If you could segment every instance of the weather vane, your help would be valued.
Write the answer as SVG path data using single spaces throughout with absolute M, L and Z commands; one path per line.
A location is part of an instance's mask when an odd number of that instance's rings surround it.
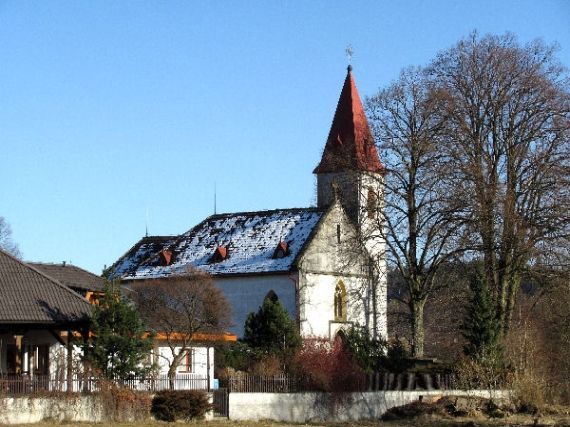
M 351 67 L 351 63 L 354 52 L 353 48 L 351 44 L 348 44 L 346 48 L 345 47 L 345 52 L 348 62 L 348 66 Z

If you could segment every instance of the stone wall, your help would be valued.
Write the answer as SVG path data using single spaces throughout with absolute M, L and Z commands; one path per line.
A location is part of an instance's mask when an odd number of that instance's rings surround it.
M 47 420 L 65 421 L 74 422 L 101 422 L 104 420 L 101 402 L 95 396 L 85 396 L 72 394 L 68 396 L 54 397 L 9 397 L 0 399 L 0 424 L 19 424 L 36 423 Z
M 463 395 L 489 397 L 489 392 L 477 390 L 473 391 L 394 391 L 333 394 L 327 393 L 229 393 L 229 416 L 230 420 L 255 421 L 264 419 L 277 421 L 298 423 L 332 421 L 341 422 L 380 418 L 388 409 L 418 400 L 422 396 L 426 398 L 448 395 L 458 396 Z M 101 401 L 95 396 L 72 395 L 57 397 L 36 397 L 0 398 L 0 425 L 36 423 L 49 420 L 72 422 L 103 422 L 106 418 Z M 508 393 L 503 391 L 494 391 L 494 398 L 508 397 Z M 212 419 L 211 412 L 206 419 Z
M 320 393 L 229 393 L 229 416 L 231 420 L 248 420 L 253 421 L 266 419 L 276 421 L 298 423 L 331 421 L 340 422 L 374 419 L 378 419 L 390 408 L 403 405 L 417 400 L 422 396 L 426 398 L 447 395 L 466 395 L 488 397 L 490 392 L 477 390 L 468 392 L 458 391 L 395 391 L 351 393 L 336 394 Z M 494 397 L 506 397 L 506 392 L 495 392 Z

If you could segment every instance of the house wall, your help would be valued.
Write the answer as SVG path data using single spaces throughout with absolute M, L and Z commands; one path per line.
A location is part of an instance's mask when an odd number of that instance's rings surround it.
M 188 389 L 192 386 L 199 387 L 199 382 L 193 383 L 192 380 L 200 381 L 206 378 L 210 380 L 210 388 L 213 388 L 214 372 L 214 347 L 207 347 L 196 346 L 191 348 L 192 355 L 191 360 L 191 366 L 190 373 L 187 369 L 186 362 L 184 358 L 177 369 L 177 378 L 188 380 L 186 384 Z M 151 358 L 151 362 L 157 365 L 159 375 L 167 375 L 169 367 L 172 362 L 173 356 L 171 349 L 165 344 L 156 343 Z M 176 354 L 180 353 L 181 347 L 175 347 Z
M 245 320 L 250 312 L 256 312 L 262 304 L 269 291 L 273 290 L 278 297 L 281 303 L 293 318 L 297 317 L 295 288 L 298 278 L 298 274 L 275 274 L 273 275 L 243 276 L 224 277 L 222 276 L 214 277 L 215 283 L 224 293 L 228 299 L 232 308 L 232 313 L 234 325 L 230 328 L 230 332 L 234 333 L 239 337 L 243 336 Z
M 22 371 L 27 374 L 30 370 L 28 353 L 25 349 L 25 345 L 49 345 L 49 373 L 53 374 L 56 370 L 60 368 L 61 363 L 65 363 L 65 347 L 60 344 L 53 334 L 46 330 L 30 330 L 25 333 L 23 341 L 24 350 Z M 15 344 L 14 334 L 0 334 L 0 374 L 7 374 L 7 345 Z

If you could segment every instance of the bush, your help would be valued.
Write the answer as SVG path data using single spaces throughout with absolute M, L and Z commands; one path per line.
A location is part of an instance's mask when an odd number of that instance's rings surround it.
M 145 420 L 150 417 L 151 401 L 148 393 L 135 391 L 125 387 L 122 387 L 110 381 L 103 380 L 99 382 L 100 390 L 98 394 L 101 401 L 105 419 L 112 422 L 139 421 Z
M 304 381 L 305 387 L 314 391 L 337 392 L 360 390 L 365 380 L 364 372 L 345 347 L 340 339 L 331 342 L 325 339 L 313 338 L 304 340 L 302 347 L 294 357 L 294 373 Z
M 153 399 L 151 412 L 157 420 L 171 422 L 179 420 L 187 421 L 192 419 L 203 418 L 206 413 L 212 409 L 212 405 L 209 403 L 207 394 L 203 391 L 189 390 L 171 391 L 159 391 Z

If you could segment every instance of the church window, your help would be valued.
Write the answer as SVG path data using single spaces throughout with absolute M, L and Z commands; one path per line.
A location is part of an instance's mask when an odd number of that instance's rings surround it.
M 289 250 L 288 245 L 286 242 L 280 241 L 275 249 L 275 250 L 272 257 L 276 259 L 283 258 L 289 255 Z
M 347 309 L 347 304 L 346 289 L 344 283 L 341 281 L 339 281 L 335 288 L 334 299 L 334 319 L 337 321 L 346 321 Z
M 377 206 L 377 196 L 373 188 L 372 187 L 368 187 L 367 202 L 367 214 L 368 218 L 374 218 L 376 214 Z
M 341 242 L 341 228 L 340 224 L 337 224 L 336 230 L 337 238 L 337 243 L 340 244 Z

